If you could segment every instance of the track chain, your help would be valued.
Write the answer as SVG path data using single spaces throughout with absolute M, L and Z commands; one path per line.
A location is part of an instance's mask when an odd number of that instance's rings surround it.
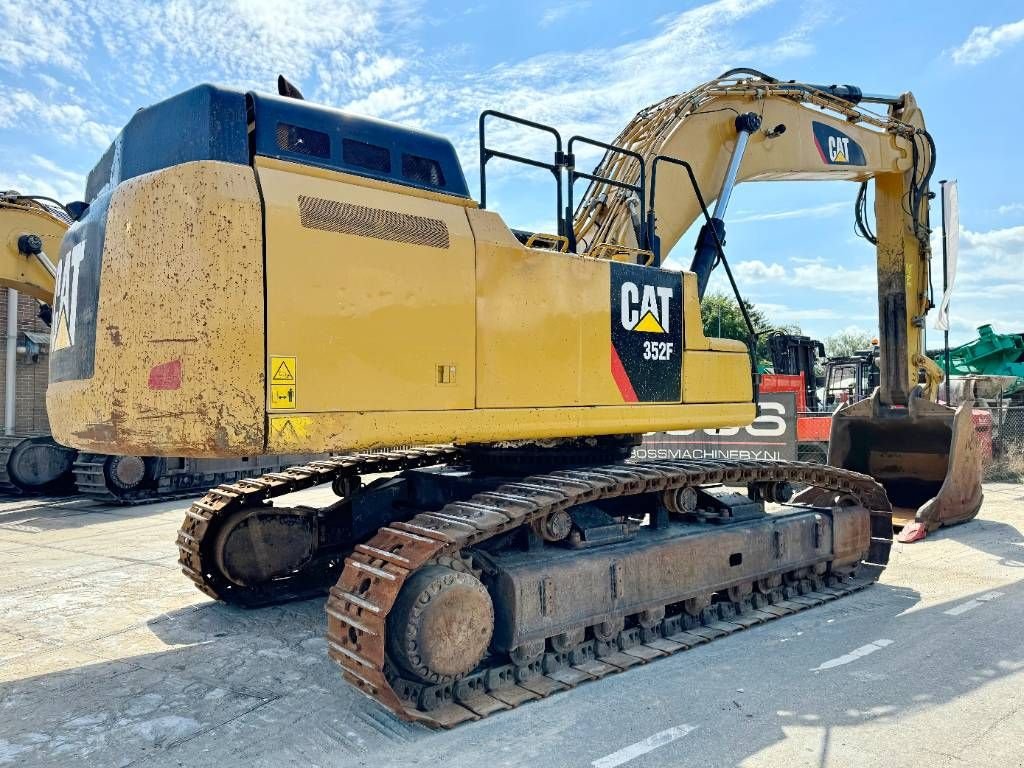
M 0 494 L 15 495 L 23 495 L 24 491 L 11 480 L 8 471 L 8 464 L 13 450 L 26 438 L 18 436 L 0 436 Z
M 213 569 L 204 560 L 203 542 L 206 536 L 216 530 L 217 524 L 233 513 L 256 506 L 283 495 L 337 480 L 352 479 L 368 474 L 387 473 L 451 462 L 460 456 L 459 450 L 448 445 L 375 453 L 363 453 L 323 459 L 254 477 L 223 484 L 211 489 L 200 499 L 193 502 L 178 533 L 177 542 L 181 570 L 201 591 L 213 598 L 246 605 L 250 607 L 323 594 L 325 589 L 321 584 L 303 583 L 302 579 L 282 580 L 245 591 L 235 590 L 229 595 L 210 575 Z
M 628 660 L 611 663 L 598 657 L 595 649 L 571 659 L 563 668 L 516 683 L 525 674 L 508 664 L 485 669 L 451 685 L 425 686 L 400 679 L 390 670 L 385 653 L 386 618 L 411 573 L 442 556 L 457 557 L 462 549 L 579 504 L 620 496 L 663 491 L 693 485 L 789 481 L 852 496 L 872 514 L 870 552 L 859 570 L 859 580 L 846 586 L 833 582 L 831 593 L 815 589 L 803 602 L 778 600 L 770 607 L 759 608 L 762 620 L 798 610 L 783 602 L 806 608 L 874 582 L 887 563 L 891 546 L 891 508 L 883 488 L 867 475 L 831 467 L 793 462 L 747 462 L 695 463 L 679 461 L 649 462 L 644 461 L 535 475 L 449 504 L 437 512 L 426 512 L 382 528 L 370 540 L 357 545 L 345 562 L 344 569 L 327 602 L 329 655 L 341 665 L 345 679 L 404 719 L 419 721 L 433 727 L 450 727 L 631 665 L 630 657 L 654 657 L 695 644 L 675 631 L 659 648 L 657 637 L 650 637 L 632 654 L 618 650 Z M 714 620 L 689 633 L 707 640 L 728 633 Z

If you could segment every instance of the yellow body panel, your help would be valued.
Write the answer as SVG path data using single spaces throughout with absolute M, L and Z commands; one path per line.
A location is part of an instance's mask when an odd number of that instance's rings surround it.
M 524 248 L 496 213 L 474 209 L 468 215 L 477 239 L 477 300 L 478 408 L 514 408 L 526 404 L 537 407 L 622 404 L 622 398 L 609 371 L 609 262 L 546 250 Z
M 612 310 L 609 261 L 524 247 L 495 213 L 477 210 L 471 201 L 260 157 L 254 168 L 208 161 L 185 164 L 132 179 L 116 188 L 109 210 L 103 256 L 93 378 L 52 384 L 49 401 L 56 436 L 65 443 L 88 450 L 200 456 L 356 450 L 390 445 L 548 438 L 743 425 L 754 419 L 748 359 L 741 345 L 704 339 L 692 274 L 685 276 L 680 313 L 659 320 L 681 330 L 679 395 L 669 402 L 632 402 L 612 375 L 612 329 L 620 316 Z M 176 388 L 153 387 L 154 369 L 180 360 L 181 380 Z
M 387 184 L 359 185 L 350 182 L 356 177 L 259 157 L 257 170 L 266 208 L 267 348 L 269 354 L 296 357 L 295 406 L 305 412 L 468 409 L 474 405 L 475 330 L 474 309 L 474 240 L 462 206 L 392 190 Z M 441 234 L 447 231 L 447 247 L 373 237 L 331 229 L 344 225 L 340 218 L 351 210 L 359 215 L 368 208 L 410 217 L 394 220 L 395 237 L 405 222 L 434 227 Z M 446 383 L 439 382 L 438 366 L 445 366 Z
M 259 195 L 251 167 L 203 160 L 123 181 L 113 193 L 107 217 L 96 326 L 94 375 L 89 380 L 51 381 L 47 393 L 47 408 L 54 437 L 62 444 L 97 452 L 144 455 L 228 456 L 261 454 L 265 449 L 263 278 Z M 178 389 L 154 389 L 153 367 L 176 364 L 181 376 Z
M 750 402 L 725 404 L 653 405 L 622 404 L 618 406 L 550 408 L 501 408 L 447 411 L 442 413 L 409 411 L 399 412 L 271 415 L 268 453 L 295 453 L 298 446 L 340 446 L 367 449 L 391 446 L 396 444 L 411 445 L 458 442 L 490 442 L 514 439 L 539 439 L 573 435 L 583 436 L 748 425 L 755 417 L 755 408 Z

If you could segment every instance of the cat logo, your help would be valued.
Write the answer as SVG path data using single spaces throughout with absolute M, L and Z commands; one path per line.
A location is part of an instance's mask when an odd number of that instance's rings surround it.
M 633 282 L 625 281 L 621 284 L 620 311 L 622 327 L 628 331 L 663 334 L 670 333 L 670 304 L 674 293 L 673 288 L 665 286 L 639 285 Z
M 836 128 L 821 122 L 813 121 L 812 128 L 815 145 L 821 159 L 827 165 L 846 165 L 863 166 L 867 164 L 866 158 L 863 148 L 852 138 Z
M 80 269 L 85 253 L 86 240 L 82 240 L 69 251 L 66 257 L 60 260 L 57 271 L 55 290 L 55 304 L 56 312 L 51 331 L 51 350 L 56 351 L 72 347 L 75 341 Z
M 828 136 L 828 149 L 830 158 L 833 162 L 842 163 L 848 162 L 850 140 L 848 137 Z

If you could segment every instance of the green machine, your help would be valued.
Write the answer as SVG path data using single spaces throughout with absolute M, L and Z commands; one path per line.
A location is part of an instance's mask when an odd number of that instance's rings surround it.
M 955 376 L 982 375 L 1015 377 L 1016 381 L 1004 389 L 1003 394 L 1008 397 L 1024 395 L 1024 333 L 1006 334 L 997 334 L 989 323 L 978 327 L 978 338 L 966 344 L 950 349 L 948 375 Z M 944 370 L 946 369 L 943 351 L 929 353 Z

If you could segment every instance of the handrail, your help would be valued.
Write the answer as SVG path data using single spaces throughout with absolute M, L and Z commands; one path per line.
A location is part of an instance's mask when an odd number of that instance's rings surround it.
M 479 119 L 480 169 L 480 209 L 486 209 L 486 163 L 492 158 L 504 159 L 551 171 L 556 180 L 556 218 L 559 235 L 565 235 L 566 226 L 562 216 L 562 182 L 561 171 L 565 163 L 565 156 L 562 150 L 563 145 L 560 133 L 553 127 L 495 110 L 488 109 L 481 112 Z M 555 138 L 556 147 L 553 164 L 492 149 L 486 146 L 485 125 L 487 117 L 493 117 L 552 134 Z
M 639 249 L 647 250 L 649 246 L 650 232 L 646 231 L 646 186 L 645 165 L 643 156 L 634 151 L 579 135 L 574 135 L 568 140 L 566 157 L 568 174 L 567 187 L 567 198 L 565 218 L 566 222 L 572 222 L 574 218 L 573 198 L 575 181 L 581 178 L 594 182 L 604 183 L 634 192 L 638 196 L 640 203 L 640 228 L 636 233 Z M 576 170 L 573 146 L 576 141 L 603 149 L 608 153 L 615 153 L 633 158 L 639 163 L 639 185 L 632 184 L 597 175 Z M 570 247 L 574 252 L 577 245 L 573 226 L 567 224 L 567 235 L 570 239 Z

